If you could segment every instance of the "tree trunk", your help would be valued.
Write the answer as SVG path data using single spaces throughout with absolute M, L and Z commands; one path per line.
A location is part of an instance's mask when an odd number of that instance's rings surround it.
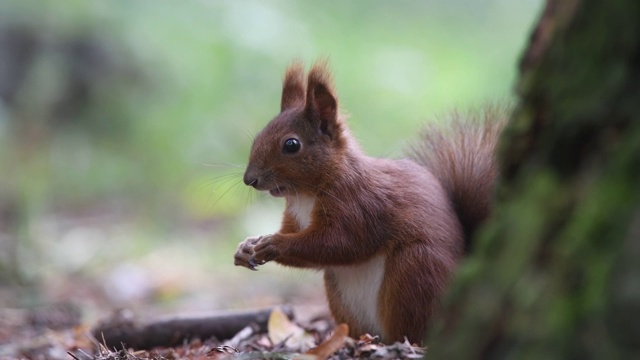
M 496 193 L 497 201 L 493 216 L 477 237 L 474 253 L 462 267 L 445 302 L 443 313 L 429 339 L 428 357 L 432 359 L 640 359 L 640 2 L 636 0 L 549 0 L 522 61 L 518 89 L 520 101 L 501 144 L 502 177 Z

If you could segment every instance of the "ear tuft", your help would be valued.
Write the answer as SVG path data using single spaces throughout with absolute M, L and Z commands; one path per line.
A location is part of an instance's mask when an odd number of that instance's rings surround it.
M 310 119 L 315 121 L 319 121 L 321 131 L 332 137 L 339 128 L 338 119 L 338 103 L 334 88 L 331 74 L 328 69 L 327 60 L 315 62 L 308 75 L 305 112 Z
M 281 112 L 296 107 L 303 107 L 305 103 L 305 86 L 304 67 L 300 61 L 294 61 L 287 69 L 283 83 L 283 88 L 281 102 Z

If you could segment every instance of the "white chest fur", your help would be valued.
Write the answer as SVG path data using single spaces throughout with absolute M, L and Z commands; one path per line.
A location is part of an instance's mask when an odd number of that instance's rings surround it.
M 382 335 L 382 326 L 377 314 L 378 304 L 378 295 L 384 275 L 385 267 L 385 255 L 379 255 L 364 263 L 353 266 L 330 267 L 325 271 L 331 271 L 334 276 L 343 306 L 362 324 L 373 334 L 377 334 Z
M 302 230 L 309 226 L 311 221 L 311 213 L 315 204 L 315 200 L 313 197 L 305 195 L 298 195 L 288 199 L 289 205 L 287 209 L 291 215 L 295 217 L 301 230 Z
M 364 263 L 352 266 L 336 266 L 325 269 L 333 273 L 340 296 L 342 304 L 357 321 L 362 324 L 373 334 L 382 334 L 382 327 L 377 313 L 378 303 L 378 294 L 384 276 L 385 266 L 385 255 L 379 255 Z M 287 211 L 296 219 L 301 231 L 309 226 L 311 221 L 311 213 L 315 204 L 315 198 L 304 195 L 290 197 Z

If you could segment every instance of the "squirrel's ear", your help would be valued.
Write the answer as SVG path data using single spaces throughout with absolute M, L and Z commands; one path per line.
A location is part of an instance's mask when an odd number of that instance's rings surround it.
M 287 69 L 283 83 L 283 88 L 281 102 L 281 112 L 291 108 L 304 106 L 305 98 L 305 87 L 304 70 L 302 64 L 299 62 L 294 62 Z
M 315 63 L 308 75 L 305 112 L 307 117 L 314 121 L 319 121 L 320 129 L 322 132 L 332 137 L 338 125 L 338 104 L 333 87 L 331 75 L 327 69 L 326 62 Z

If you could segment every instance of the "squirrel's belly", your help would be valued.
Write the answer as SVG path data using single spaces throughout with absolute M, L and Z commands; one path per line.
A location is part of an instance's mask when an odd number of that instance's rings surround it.
M 357 322 L 365 328 L 369 333 L 384 336 L 380 319 L 377 312 L 378 306 L 378 296 L 384 275 L 386 257 L 383 255 L 379 255 L 364 263 L 352 266 L 338 266 L 327 268 L 326 271 L 332 272 L 340 300 L 345 308 Z

